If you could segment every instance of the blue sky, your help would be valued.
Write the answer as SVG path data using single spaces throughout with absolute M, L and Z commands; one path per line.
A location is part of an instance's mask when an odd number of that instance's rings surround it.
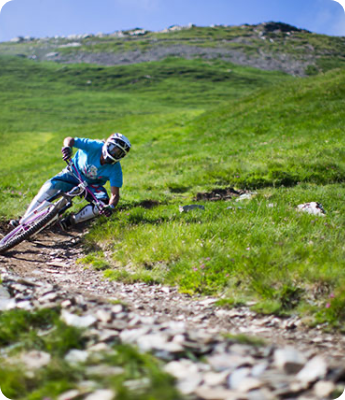
M 284 22 L 319 33 L 345 36 L 345 14 L 341 5 L 333 0 L 13 0 L 4 5 L 0 14 L 0 41 L 5 41 L 17 36 L 30 36 L 39 37 L 87 33 L 110 33 L 116 30 L 128 29 L 139 27 L 155 31 L 163 29 L 174 24 L 185 25 L 191 23 L 201 26 L 208 26 L 214 24 L 236 25 L 244 23 L 252 24 L 267 21 L 279 21 Z M 0 0 L 0 6 L 6 0 Z

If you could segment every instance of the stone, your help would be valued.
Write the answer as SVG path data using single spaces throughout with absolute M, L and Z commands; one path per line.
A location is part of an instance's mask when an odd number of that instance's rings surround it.
M 280 390 L 280 389 L 289 387 L 290 383 L 292 383 L 295 379 L 295 377 L 291 375 L 287 375 L 287 374 L 281 371 L 272 369 L 268 369 L 260 376 L 260 380 L 269 385 L 275 390 Z M 288 392 L 290 393 L 290 389 Z
M 205 207 L 201 205 L 188 205 L 184 206 L 179 206 L 179 209 L 180 213 L 187 212 L 189 212 L 193 210 L 199 209 L 204 211 L 205 209 Z
M 80 391 L 78 390 L 70 390 L 60 395 L 57 399 L 58 400 L 72 400 L 80 396 Z
M 99 341 L 102 342 L 110 342 L 114 340 L 115 338 L 119 336 L 119 335 L 118 331 L 105 329 L 107 330 L 104 330 L 98 331 L 99 335 Z
M 112 319 L 111 313 L 101 309 L 99 309 L 96 313 L 96 315 L 97 319 L 105 323 L 110 322 Z
M 91 352 L 110 352 L 112 350 L 110 346 L 105 343 L 101 342 L 99 343 L 98 343 L 89 347 L 88 346 L 88 351 Z
M 321 380 L 315 384 L 313 389 L 315 394 L 318 398 L 327 398 L 335 391 L 336 387 L 337 386 L 333 383 L 334 382 Z
M 149 335 L 145 335 L 138 338 L 137 343 L 137 344 L 141 351 L 146 351 L 144 352 L 150 351 L 154 349 L 158 350 L 162 350 L 165 348 L 166 344 L 167 341 L 165 336 L 161 334 L 151 334 Z
M 189 375 L 198 373 L 198 369 L 197 365 L 192 362 L 192 361 L 184 359 L 183 359 L 179 361 L 171 361 L 170 363 L 166 364 L 164 368 L 165 372 L 166 372 L 172 375 L 176 378 L 181 380 L 185 379 Z
M 57 46 L 60 48 L 75 47 L 80 47 L 81 45 L 81 43 L 77 42 L 73 42 L 69 43 L 62 45 Z
M 19 43 L 25 40 L 24 39 L 22 36 L 18 36 L 20 37 L 17 37 L 10 39 L 10 42 L 13 43 Z
M 83 316 L 79 316 L 75 314 L 70 313 L 66 310 L 62 310 L 61 317 L 61 318 L 67 325 L 82 329 L 83 328 L 88 328 L 95 324 L 97 320 L 94 316 L 90 315 Z
M 114 305 L 111 309 L 111 311 L 115 314 L 121 313 L 123 310 L 123 306 L 121 304 L 118 304 Z
M 10 295 L 8 291 L 5 287 L 1 286 L 0 287 L 0 301 L 4 299 L 10 299 Z
M 70 364 L 75 365 L 79 363 L 83 363 L 88 359 L 89 353 L 86 351 L 74 349 L 72 350 L 70 350 L 65 357 L 65 361 L 69 363 Z
M 41 368 L 49 364 L 51 360 L 51 358 L 50 354 L 43 352 L 34 350 L 27 353 L 22 354 L 20 358 L 20 359 L 25 365 L 28 369 L 32 370 L 36 370 Z
M 177 387 L 182 394 L 187 395 L 192 394 L 200 384 L 202 381 L 202 376 L 199 372 L 195 372 L 191 374 L 190 374 L 183 379 L 178 381 Z
M 113 390 L 103 389 L 99 389 L 101 390 L 97 390 L 86 397 L 85 398 L 84 400 L 112 400 L 115 398 L 116 394 Z
M 239 387 L 242 381 L 250 375 L 251 371 L 251 369 L 249 368 L 238 368 L 240 369 L 236 369 L 233 373 L 232 372 L 228 379 L 228 384 L 230 389 L 237 390 Z
M 16 301 L 13 299 L 8 299 L 2 298 L 4 299 L 0 299 L 0 311 L 5 311 L 10 310 L 16 307 Z
M 39 302 L 43 303 L 46 302 L 51 302 L 57 299 L 58 298 L 58 294 L 56 292 L 52 292 L 50 293 L 49 293 L 39 298 Z
M 264 373 L 268 367 L 268 362 L 264 361 L 263 362 L 256 364 L 253 368 L 251 372 L 251 375 L 254 377 L 260 377 L 260 375 Z
M 314 215 L 325 216 L 326 213 L 324 209 L 323 208 L 322 204 L 321 204 L 317 202 L 311 202 L 309 203 L 301 204 L 297 206 L 297 210 L 300 211 L 308 213 Z
M 274 362 L 277 368 L 289 374 L 295 374 L 299 372 L 303 367 L 306 364 L 307 360 L 304 355 L 292 347 L 287 347 L 283 349 L 277 349 L 274 353 Z
M 254 390 L 248 393 L 247 394 L 247 399 L 250 400 L 276 400 L 273 394 L 266 388 L 262 388 L 258 390 Z
M 210 371 L 210 372 L 205 373 L 203 377 L 204 383 L 208 386 L 217 386 L 225 384 L 227 379 L 226 379 L 229 373 L 230 372 L 226 371 L 219 373 L 214 372 Z
M 114 320 L 107 326 L 110 328 L 117 329 L 115 330 L 121 331 L 127 328 L 127 322 L 122 320 Z
M 119 336 L 121 340 L 123 343 L 132 344 L 136 342 L 139 338 L 147 334 L 151 329 L 147 327 L 145 327 L 138 329 L 134 329 L 128 330 L 126 329 L 121 332 Z
M 58 56 L 60 54 L 57 52 L 51 52 L 46 54 L 46 58 L 53 58 Z
M 311 383 L 319 379 L 320 379 L 324 378 L 327 372 L 327 365 L 323 357 L 319 356 L 315 356 L 315 357 L 311 359 L 297 375 L 297 379 L 303 382 Z
M 209 298 L 204 300 L 203 300 L 198 303 L 201 305 L 207 307 L 212 305 L 218 301 L 220 299 L 213 298 Z
M 68 300 L 63 300 L 65 301 L 61 302 L 61 307 L 64 308 L 69 308 L 72 304 L 72 302 L 71 301 L 67 299 Z
M 195 390 L 195 394 L 200 398 L 204 400 L 247 400 L 247 396 L 243 394 L 219 387 L 220 388 L 210 388 L 206 386 L 200 386 Z
M 259 379 L 251 377 L 246 377 L 240 382 L 237 388 L 238 391 L 242 393 L 246 393 L 256 389 L 260 389 L 263 385 L 263 384 Z
M 61 261 L 61 259 L 55 259 L 51 261 L 46 264 L 48 266 L 56 267 L 61 268 L 67 268 L 70 266 L 65 262 Z M 61 47 L 63 46 L 58 46 Z
M 23 309 L 29 311 L 33 309 L 33 306 L 30 301 L 19 301 L 18 303 L 17 301 L 16 307 L 20 309 Z
M 167 342 L 162 345 L 160 350 L 165 351 L 169 353 L 180 353 L 184 351 L 185 350 L 182 344 L 177 343 L 173 342 Z
M 218 354 L 208 358 L 208 361 L 213 368 L 217 371 L 231 370 L 233 371 L 239 367 L 244 366 L 252 366 L 254 363 L 254 359 L 251 357 L 244 357 L 239 355 L 231 354 Z
M 255 193 L 246 193 L 244 194 L 243 194 L 236 199 L 236 202 L 239 202 L 245 200 L 251 200 L 254 196 Z

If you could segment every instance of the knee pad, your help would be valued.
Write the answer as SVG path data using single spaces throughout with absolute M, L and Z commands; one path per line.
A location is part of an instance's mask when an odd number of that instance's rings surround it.
M 76 224 L 79 223 L 89 220 L 99 215 L 99 211 L 97 207 L 95 207 L 91 204 L 89 204 L 84 207 L 76 214 L 74 216 L 74 220 Z
M 55 189 L 51 182 L 47 181 L 41 188 L 30 204 L 24 215 L 25 218 L 28 215 L 34 210 L 42 203 L 46 200 L 47 200 L 58 192 L 58 189 Z

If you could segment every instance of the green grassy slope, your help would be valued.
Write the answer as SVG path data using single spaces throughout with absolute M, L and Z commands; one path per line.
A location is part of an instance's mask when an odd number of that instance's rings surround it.
M 2 188 L 1 195 L 0 215 L 16 214 L 23 211 L 26 204 L 42 182 L 62 167 L 59 151 L 63 137 L 70 135 L 78 136 L 105 137 L 115 130 L 124 131 L 137 143 L 133 152 L 134 156 L 138 145 L 150 146 L 156 139 L 157 131 L 177 130 L 187 122 L 210 107 L 214 107 L 231 99 L 236 99 L 259 88 L 268 86 L 275 82 L 284 82 L 293 79 L 285 74 L 260 71 L 250 68 L 244 68 L 217 61 L 207 62 L 200 60 L 189 61 L 177 59 L 172 59 L 162 62 L 145 64 L 143 68 L 135 66 L 105 68 L 83 65 L 63 67 L 50 63 L 38 64 L 32 61 L 2 56 L 0 79 L 0 143 L 2 151 L 0 158 L 1 171 L 0 178 Z M 21 199 L 24 193 L 24 201 L 18 206 L 18 195 Z M 152 79 L 142 78 L 150 74 Z
M 146 153 L 147 145 L 139 143 L 140 160 L 134 156 L 126 160 L 130 175 L 134 166 L 135 178 L 126 187 L 129 192 L 139 186 L 151 194 L 151 198 L 171 203 L 151 210 L 130 206 L 105 225 L 100 223 L 89 237 L 89 245 L 95 244 L 102 237 L 103 247 L 113 250 L 113 258 L 107 262 L 114 270 L 107 275 L 127 281 L 141 279 L 179 285 L 182 290 L 192 293 L 225 294 L 235 302 L 250 298 L 259 300 L 257 309 L 264 312 L 288 313 L 297 308 L 311 310 L 321 320 L 325 318 L 333 322 L 343 319 L 342 305 L 344 301 L 344 214 L 345 176 L 343 127 L 344 107 L 343 93 L 345 80 L 345 71 L 339 70 L 322 76 L 287 83 L 281 88 L 268 89 L 197 117 L 170 135 L 162 132 Z M 257 195 L 250 201 L 220 203 L 197 203 L 206 206 L 206 212 L 196 211 L 191 214 L 179 214 L 178 205 L 190 202 L 197 192 L 225 186 L 257 189 Z M 296 205 L 310 201 L 320 201 L 328 212 L 325 218 L 299 214 L 296 210 Z M 92 264 L 99 254 L 88 260 Z
M 102 252 L 91 253 L 86 261 L 95 266 L 109 267 L 107 276 L 126 281 L 141 280 L 177 285 L 185 292 L 228 296 L 233 303 L 253 299 L 259 301 L 257 309 L 266 312 L 312 311 L 320 320 L 337 321 L 343 319 L 344 291 L 344 180 L 345 174 L 343 133 L 345 72 L 341 69 L 305 79 L 295 78 L 277 72 L 265 72 L 217 61 L 170 59 L 159 62 L 121 67 L 104 67 L 84 65 L 63 66 L 50 63 L 37 63 L 16 58 L 0 57 L 0 120 L 1 170 L 0 215 L 5 219 L 22 213 L 42 182 L 64 167 L 59 153 L 63 137 L 68 135 L 102 138 L 114 131 L 121 131 L 133 141 L 133 151 L 123 162 L 125 183 L 119 212 L 109 220 L 99 220 L 85 241 L 91 251 L 95 248 L 111 250 L 112 257 L 106 260 Z M 207 211 L 179 214 L 178 205 L 191 203 L 196 193 L 229 186 L 257 191 L 256 197 L 243 203 L 231 202 L 202 203 Z M 306 201 L 321 201 L 328 212 L 325 218 L 296 213 L 295 206 Z M 150 210 L 139 205 L 149 199 L 160 205 Z

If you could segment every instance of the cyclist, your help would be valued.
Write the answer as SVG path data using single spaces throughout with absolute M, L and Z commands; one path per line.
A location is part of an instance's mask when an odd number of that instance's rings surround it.
M 92 192 L 96 198 L 106 205 L 101 211 L 92 204 L 88 204 L 76 214 L 71 214 L 60 221 L 61 227 L 65 230 L 78 223 L 89 220 L 101 214 L 110 217 L 115 208 L 118 203 L 120 196 L 120 189 L 123 183 L 123 178 L 120 160 L 126 156 L 130 150 L 131 145 L 128 139 L 120 133 L 113 133 L 106 141 L 94 140 L 85 138 L 71 137 L 66 137 L 63 142 L 63 146 L 61 150 L 63 160 L 66 161 L 72 157 L 72 147 L 78 148 L 78 150 L 72 160 L 81 177 L 89 184 L 88 187 Z M 66 167 L 62 172 L 45 182 L 29 206 L 24 216 L 25 217 L 35 209 L 44 201 L 55 195 L 60 190 L 67 192 L 80 183 Z M 111 193 L 110 198 L 104 186 L 109 180 Z M 11 220 L 10 225 L 15 226 L 19 225 L 19 220 Z

